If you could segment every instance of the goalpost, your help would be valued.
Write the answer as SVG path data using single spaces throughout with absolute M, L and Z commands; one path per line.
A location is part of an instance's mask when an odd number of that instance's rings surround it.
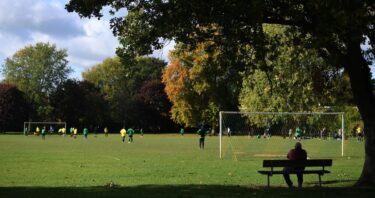
M 28 133 L 36 130 L 33 128 L 39 127 L 40 129 L 45 126 L 47 131 L 49 131 L 49 127 L 51 126 L 55 126 L 54 131 L 55 129 L 55 133 L 58 129 L 60 127 L 58 126 L 63 127 L 66 129 L 66 125 L 67 126 L 66 122 L 24 122 L 24 132 Z
M 327 140 L 332 139 L 341 140 L 341 156 L 344 156 L 345 125 L 344 116 L 344 112 L 246 112 L 224 111 L 219 112 L 219 157 L 223 158 L 223 138 L 224 134 L 230 138 L 233 136 L 238 137 L 245 136 L 259 138 L 269 138 L 272 136 L 280 136 L 286 139 L 288 138 L 299 139 L 310 139 L 314 138 L 327 139 Z

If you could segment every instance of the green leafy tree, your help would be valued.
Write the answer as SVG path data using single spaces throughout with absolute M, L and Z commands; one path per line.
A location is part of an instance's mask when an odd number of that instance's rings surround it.
M 52 109 L 49 103 L 49 96 L 57 87 L 59 85 L 67 79 L 67 77 L 71 70 L 68 66 L 67 55 L 66 49 L 58 50 L 55 45 L 48 43 L 37 43 L 37 44 L 24 47 L 18 51 L 12 56 L 6 59 L 1 71 L 6 79 L 4 81 L 15 85 L 26 94 L 27 98 L 34 104 L 38 116 L 43 119 L 48 119 L 52 110 Z
M 268 51 L 264 48 L 265 40 L 263 29 L 263 24 L 278 24 L 300 29 L 302 39 L 307 35 L 311 36 L 311 48 L 316 48 L 323 57 L 339 67 L 344 68 L 350 79 L 353 96 L 364 123 L 365 139 L 365 160 L 362 173 L 357 184 L 375 186 L 375 100 L 369 65 L 373 59 L 375 44 L 374 12 L 375 4 L 374 0 L 353 1 L 349 0 L 339 1 L 318 1 L 314 0 L 298 1 L 274 1 L 256 0 L 252 1 L 242 0 L 217 1 L 211 0 L 203 1 L 199 0 L 181 1 L 132 1 L 108 0 L 93 2 L 78 0 L 71 0 L 66 7 L 68 11 L 74 11 L 83 17 L 102 17 L 101 10 L 104 6 L 110 6 L 113 13 L 125 7 L 128 11 L 128 16 L 112 18 L 112 27 L 115 34 L 119 36 L 122 47 L 118 50 L 118 54 L 125 57 L 150 53 L 154 49 L 161 48 L 163 39 L 174 39 L 178 42 L 195 45 L 208 40 L 220 46 L 229 46 L 233 53 L 224 54 L 230 59 L 237 57 L 237 53 L 244 45 L 249 44 L 256 48 L 255 59 L 265 62 L 265 57 Z M 360 45 L 367 41 L 372 48 L 362 49 Z M 245 67 L 251 67 L 251 64 L 246 64 Z M 364 54 L 370 55 L 365 58 Z
M 297 34 L 282 26 L 268 25 L 264 27 L 267 43 L 266 47 L 268 52 L 264 59 L 269 69 L 265 70 L 259 65 L 258 69 L 253 69 L 244 73 L 244 81 L 240 96 L 241 111 L 261 111 L 294 112 L 313 111 L 322 106 L 335 106 L 341 103 L 346 104 L 351 98 L 347 95 L 351 92 L 349 84 L 341 83 L 346 76 L 344 72 L 326 62 L 320 55 L 317 50 L 306 48 L 306 42 L 310 42 L 308 38 L 302 39 Z M 300 39 L 298 43 L 292 42 L 296 39 Z
M 147 114 L 145 107 L 139 97 L 140 93 L 139 92 L 142 88 L 145 82 L 155 80 L 159 80 L 160 82 L 162 71 L 166 64 L 165 62 L 155 58 L 147 57 L 140 57 L 131 62 L 123 61 L 120 58 L 117 57 L 113 58 L 109 58 L 103 61 L 103 63 L 99 64 L 84 72 L 83 77 L 86 80 L 93 83 L 100 88 L 100 89 L 105 96 L 109 103 L 112 114 L 111 117 L 118 123 L 129 125 L 138 126 L 145 125 L 143 117 L 148 115 Z
M 96 85 L 104 93 L 107 100 L 111 101 L 119 91 L 121 91 L 124 79 L 125 73 L 125 68 L 121 62 L 120 57 L 116 57 L 112 58 L 106 58 L 103 62 L 92 67 L 86 71 L 82 75 L 84 79 Z

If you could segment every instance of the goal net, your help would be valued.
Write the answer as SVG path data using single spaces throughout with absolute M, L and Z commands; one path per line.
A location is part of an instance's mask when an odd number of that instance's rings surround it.
M 38 128 L 40 133 L 43 127 L 44 128 L 45 127 L 46 132 L 49 133 L 54 134 L 52 133 L 57 133 L 60 128 L 65 128 L 66 130 L 66 122 L 24 122 L 24 133 L 25 135 L 32 134 L 38 134 L 37 128 Z
M 344 112 L 250 112 L 230 112 L 220 111 L 219 138 L 220 158 L 230 155 L 235 159 L 247 157 L 276 157 L 285 158 L 286 154 L 296 141 L 303 141 L 302 144 L 306 144 L 309 148 L 322 146 L 323 152 L 315 148 L 310 153 L 315 155 L 315 157 L 324 157 L 324 150 L 329 150 L 331 155 L 344 156 L 344 144 L 345 138 L 344 116 Z

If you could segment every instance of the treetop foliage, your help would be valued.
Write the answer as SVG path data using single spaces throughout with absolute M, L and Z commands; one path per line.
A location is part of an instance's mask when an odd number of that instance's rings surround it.
M 68 65 L 67 54 L 67 49 L 58 49 L 54 44 L 46 43 L 37 43 L 34 45 L 27 46 L 18 51 L 12 56 L 6 59 L 5 63 L 2 67 L 2 72 L 5 78 L 5 82 L 16 85 L 21 91 L 25 92 L 29 102 L 34 104 L 38 114 L 43 118 L 47 118 L 51 112 L 51 108 L 49 105 L 48 98 L 51 93 L 55 91 L 58 86 L 67 79 L 68 75 L 71 71 L 71 69 Z

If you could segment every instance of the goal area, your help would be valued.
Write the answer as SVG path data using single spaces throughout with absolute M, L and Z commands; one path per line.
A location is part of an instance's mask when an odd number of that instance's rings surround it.
M 36 132 L 36 128 L 38 127 L 40 131 L 41 131 L 44 126 L 45 128 L 47 133 L 53 133 L 58 132 L 59 127 L 60 128 L 65 128 L 65 130 L 67 126 L 66 122 L 24 122 L 24 127 L 23 127 L 25 135 Z
M 324 149 L 333 150 L 339 156 L 344 156 L 345 127 L 344 112 L 247 112 L 221 111 L 219 114 L 219 157 L 223 158 L 224 154 L 233 156 L 236 159 L 241 156 L 249 155 L 249 157 L 259 156 L 274 157 L 281 157 L 285 158 L 287 152 L 293 142 L 300 141 L 304 141 L 309 148 L 315 152 L 313 148 L 317 148 L 320 144 L 325 145 Z M 319 153 L 314 156 L 324 157 Z

